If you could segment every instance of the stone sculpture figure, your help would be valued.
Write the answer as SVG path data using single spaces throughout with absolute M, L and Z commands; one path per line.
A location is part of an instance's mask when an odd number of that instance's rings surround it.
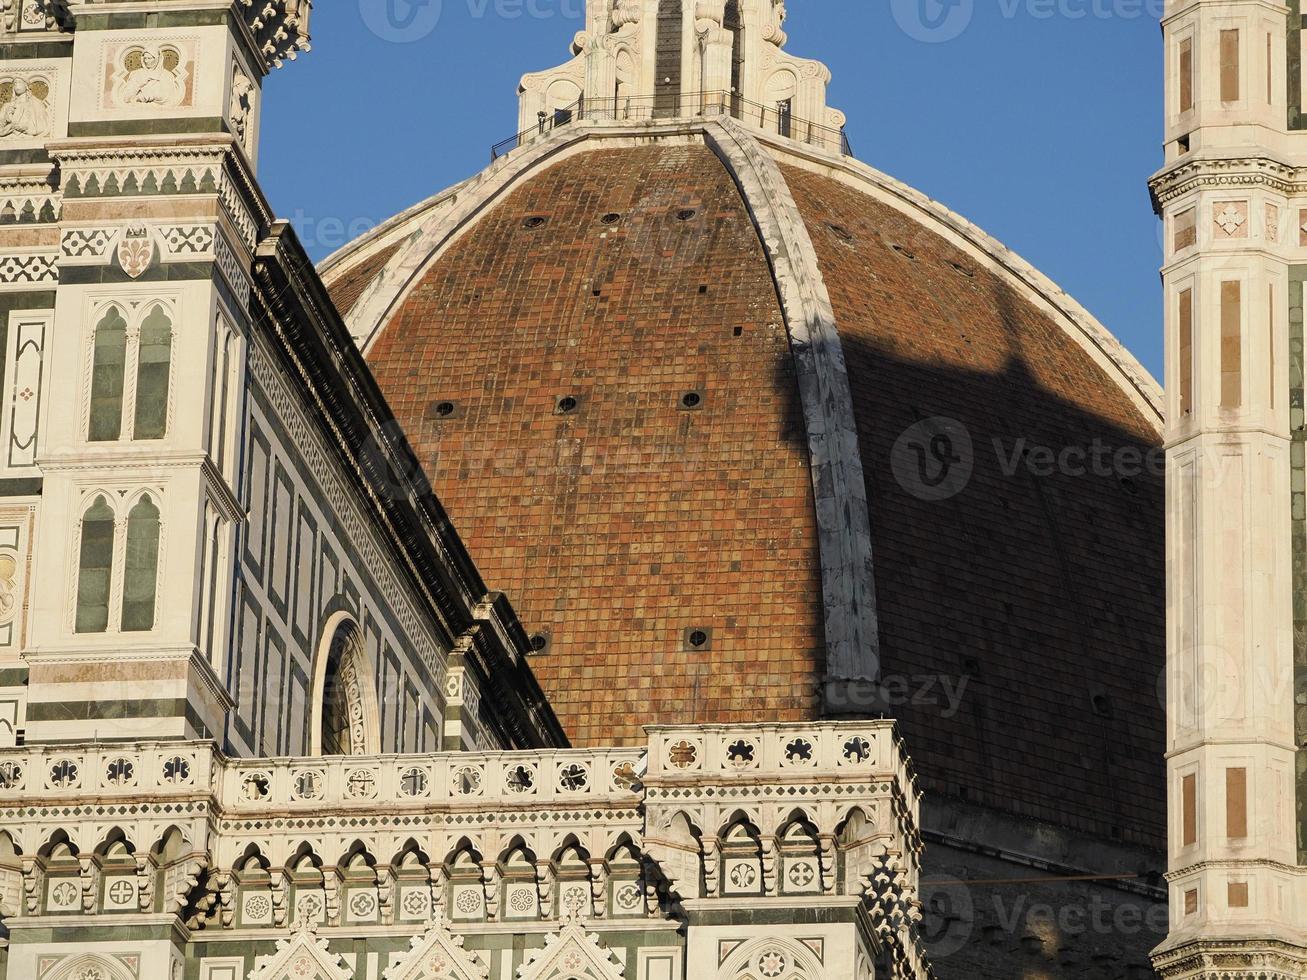
M 180 68 L 180 55 L 172 48 L 153 47 L 145 49 L 135 49 L 129 52 L 124 60 L 124 72 L 118 87 L 118 100 L 124 104 L 151 105 L 170 107 L 181 105 L 185 97 L 185 86 L 183 74 Z
M 50 134 L 51 116 L 48 102 L 33 90 L 33 86 L 23 79 L 15 79 L 12 84 L 12 96 L 0 108 L 0 137 L 40 137 Z

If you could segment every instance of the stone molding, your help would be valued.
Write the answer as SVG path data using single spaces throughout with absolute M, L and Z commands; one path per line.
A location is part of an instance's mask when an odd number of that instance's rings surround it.
M 857 425 L 838 326 L 811 239 L 779 167 L 744 126 L 724 115 L 704 125 L 705 139 L 734 179 L 756 225 L 781 298 L 806 429 L 822 571 L 827 686 L 841 681 L 878 679 L 880 673 L 870 509 L 858 443 Z
M 893 722 L 655 728 L 646 748 L 229 760 L 209 742 L 149 742 L 36 746 L 0 751 L 0 817 L 25 859 L 66 835 L 77 854 L 92 854 L 116 829 L 125 832 L 138 853 L 147 853 L 172 824 L 184 831 L 190 891 L 206 881 L 228 893 L 204 915 L 213 929 L 238 928 L 222 911 L 255 891 L 282 887 L 262 876 L 241 878 L 253 854 L 263 869 L 292 868 L 309 845 L 327 888 L 356 880 L 358 846 L 377 861 L 361 883 L 370 888 L 414 887 L 433 898 L 417 921 L 389 913 L 420 931 L 451 887 L 471 888 L 485 900 L 459 922 L 520 921 L 523 916 L 498 907 L 499 892 L 518 887 L 523 867 L 541 896 L 528 921 L 565 925 L 574 917 L 612 917 L 632 923 L 676 920 L 679 897 L 726 908 L 761 901 L 779 908 L 852 900 L 873 917 L 897 917 L 913 907 L 918 872 L 917 791 Z M 584 904 L 554 902 L 551 896 L 578 875 Z M 425 864 L 405 860 L 415 840 L 430 857 Z M 43 867 L 38 859 L 23 874 L 32 888 Z M 676 851 L 675 831 L 685 827 L 691 848 Z M 886 882 L 896 889 L 887 903 Z

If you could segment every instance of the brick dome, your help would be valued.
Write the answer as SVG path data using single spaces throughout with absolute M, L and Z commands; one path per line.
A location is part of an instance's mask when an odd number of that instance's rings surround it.
M 1163 721 L 1158 687 L 1165 657 L 1162 479 L 1132 461 L 1161 443 L 1157 386 L 1110 335 L 1050 282 L 980 231 L 917 193 L 846 157 L 748 131 L 730 120 L 568 126 L 498 162 L 480 176 L 401 215 L 324 263 L 323 275 L 487 584 L 506 593 L 541 649 L 532 664 L 574 743 L 636 742 L 647 722 L 786 722 L 832 710 L 822 682 L 877 665 L 926 789 L 1075 828 L 1155 845 L 1163 836 Z M 1094 449 L 1121 450 L 1128 469 L 1044 467 L 1050 457 L 1095 460 Z

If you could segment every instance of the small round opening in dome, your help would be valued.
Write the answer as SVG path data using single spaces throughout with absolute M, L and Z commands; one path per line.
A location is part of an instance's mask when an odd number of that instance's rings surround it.
M 702 630 L 691 630 L 687 636 L 687 641 L 690 646 L 694 648 L 701 648 L 706 645 L 708 641 L 708 637 L 706 632 Z
M 910 260 L 916 260 L 916 255 L 915 254 L 903 246 L 898 244 L 894 244 L 890 247 L 898 254 Z
M 538 215 L 532 215 L 523 220 L 523 227 L 529 230 L 534 230 L 539 228 L 546 224 L 548 220 L 546 217 Z
M 845 227 L 840 224 L 828 224 L 829 230 L 838 238 L 847 242 L 852 242 L 854 238 L 853 234 Z
M 569 414 L 573 412 L 577 409 L 579 403 L 576 397 L 570 395 L 566 395 L 559 398 L 556 403 L 556 410 L 561 414 Z
M 960 274 L 968 278 L 974 278 L 975 273 L 970 269 L 957 262 L 951 261 L 949 263 L 952 268 Z
M 697 209 L 686 208 L 678 211 L 676 216 L 679 221 L 688 221 L 692 219 L 697 215 Z
M 602 215 L 601 222 L 605 225 L 613 225 L 619 223 L 622 217 L 619 213 L 614 212 L 610 212 Z
M 536 633 L 531 636 L 529 640 L 530 647 L 533 652 L 543 652 L 548 646 L 549 640 L 547 635 L 543 633 Z
M 435 407 L 435 412 L 438 417 L 447 417 L 453 414 L 455 410 L 455 406 L 453 402 L 449 401 L 440 401 Z
M 680 401 L 681 406 L 686 409 L 694 409 L 699 407 L 702 402 L 702 397 L 697 391 L 689 391 L 682 395 Z

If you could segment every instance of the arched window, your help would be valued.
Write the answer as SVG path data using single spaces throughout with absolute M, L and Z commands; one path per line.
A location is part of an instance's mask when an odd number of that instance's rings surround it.
M 315 673 L 317 678 L 313 713 L 312 748 L 316 755 L 363 755 L 379 752 L 379 736 L 376 725 L 376 703 L 362 632 L 357 623 L 346 615 L 338 614 L 329 623 Z
M 126 321 L 117 307 L 112 307 L 104 315 L 96 326 L 94 338 L 90 416 L 88 437 L 90 441 L 116 441 L 121 433 L 125 367 L 126 361 Z
M 105 632 L 108 625 L 109 605 L 112 575 L 114 536 L 114 513 L 104 496 L 100 494 L 82 516 L 75 630 L 79 633 Z
M 165 434 L 166 428 L 171 346 L 172 320 L 161 306 L 156 306 L 146 317 L 141 326 L 137 360 L 133 439 L 161 439 Z
M 657 39 L 655 49 L 655 99 L 654 116 L 660 118 L 677 116 L 681 113 L 682 57 L 684 39 L 684 11 L 682 0 L 659 0 L 657 19 Z
M 723 28 L 731 35 L 732 43 L 730 90 L 731 94 L 731 114 L 737 118 L 741 117 L 741 101 L 744 91 L 744 32 L 739 0 L 727 0 L 724 11 Z
M 160 512 L 147 493 L 130 511 L 127 522 L 121 629 L 125 631 L 145 631 L 154 628 L 160 531 Z

